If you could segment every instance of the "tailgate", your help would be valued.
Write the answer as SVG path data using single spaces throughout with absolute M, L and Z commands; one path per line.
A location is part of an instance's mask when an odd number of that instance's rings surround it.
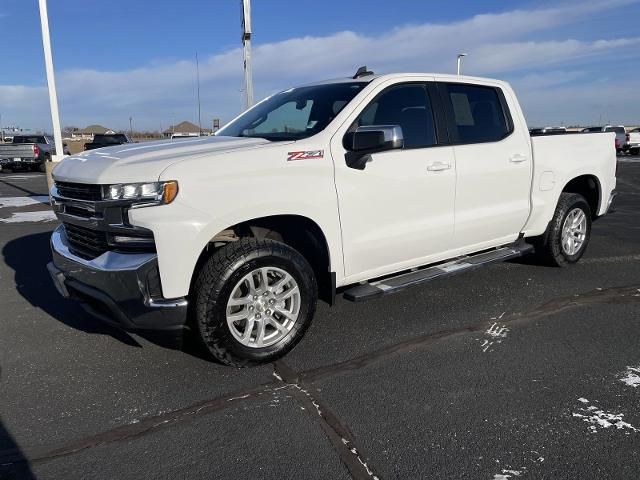
M 0 145 L 0 158 L 7 158 L 11 159 L 16 158 L 27 158 L 31 159 L 35 157 L 32 144 L 6 145 Z

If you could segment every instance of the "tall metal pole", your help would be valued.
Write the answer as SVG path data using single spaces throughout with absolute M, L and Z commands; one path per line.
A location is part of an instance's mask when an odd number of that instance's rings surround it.
M 245 108 L 250 108 L 253 104 L 253 88 L 251 62 L 251 35 L 252 31 L 251 26 L 251 13 L 250 0 L 241 0 L 242 4 L 242 36 L 243 50 L 244 74 Z
M 45 64 L 48 87 L 50 104 L 51 115 L 53 127 L 54 140 L 56 149 L 56 155 L 51 159 L 57 161 L 61 160 L 64 156 L 59 114 L 56 88 L 52 56 L 49 27 L 47 7 L 46 0 L 39 0 L 40 15 Z
M 461 73 L 461 61 L 463 57 L 467 56 L 467 54 L 465 53 L 459 53 L 457 56 L 457 75 L 460 75 Z
M 196 51 L 196 55 L 197 85 L 197 91 L 198 113 L 198 119 L 199 135 L 202 135 L 201 114 L 200 90 L 200 84 L 199 65 L 198 54 Z

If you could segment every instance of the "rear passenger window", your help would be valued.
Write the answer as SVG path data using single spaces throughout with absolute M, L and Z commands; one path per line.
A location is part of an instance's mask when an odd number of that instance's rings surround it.
M 511 131 L 510 122 L 507 121 L 497 89 L 490 87 L 452 83 L 445 86 L 453 117 L 453 121 L 456 131 L 452 132 L 457 143 L 471 143 L 494 142 L 506 137 Z

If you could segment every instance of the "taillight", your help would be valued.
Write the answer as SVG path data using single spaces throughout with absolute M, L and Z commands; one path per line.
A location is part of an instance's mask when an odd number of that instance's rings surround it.
M 618 138 L 616 136 L 615 141 L 615 145 L 616 149 L 619 149 L 620 147 L 620 142 Z
M 626 135 L 626 141 L 629 142 L 630 140 L 630 135 L 628 132 Z
M 39 148 L 38 146 L 34 144 L 33 147 L 33 153 L 35 157 L 38 157 L 40 152 Z

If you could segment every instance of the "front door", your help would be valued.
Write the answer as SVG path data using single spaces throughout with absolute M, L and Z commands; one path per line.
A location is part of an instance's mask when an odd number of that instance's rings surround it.
M 373 154 L 363 171 L 346 166 L 342 134 L 336 135 L 332 140 L 331 151 L 336 167 L 336 182 L 343 239 L 343 249 L 346 277 L 354 281 L 400 270 L 426 262 L 430 258 L 449 249 L 453 234 L 456 169 L 452 146 L 438 144 L 432 104 L 426 83 L 395 84 L 382 90 L 360 112 L 347 131 L 352 131 L 359 126 L 397 125 L 402 128 L 405 148 Z

